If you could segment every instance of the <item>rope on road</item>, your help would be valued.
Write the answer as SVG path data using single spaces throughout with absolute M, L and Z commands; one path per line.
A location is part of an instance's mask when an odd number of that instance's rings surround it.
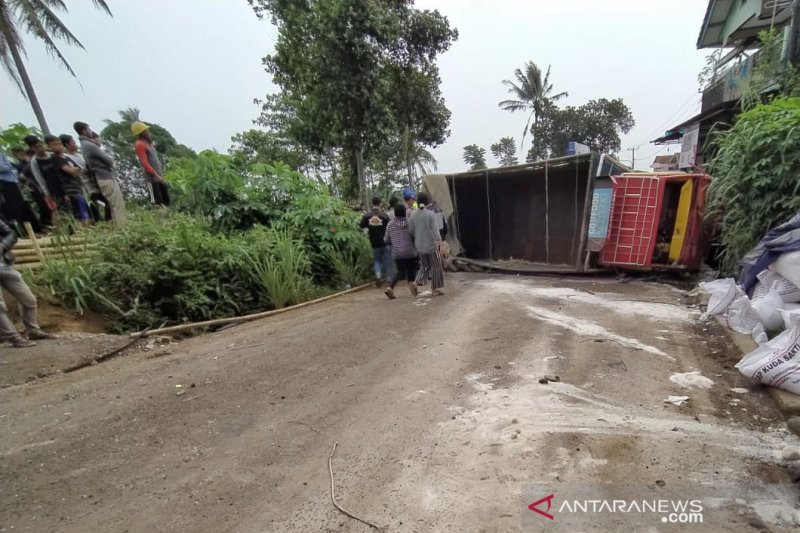
M 331 497 L 333 505 L 341 512 L 349 517 L 358 521 L 380 532 L 381 528 L 374 524 L 366 520 L 361 518 L 346 510 L 338 504 L 335 497 L 334 480 L 334 476 L 332 466 L 332 460 L 339 442 L 335 442 L 332 450 L 330 454 L 328 463 L 331 483 Z

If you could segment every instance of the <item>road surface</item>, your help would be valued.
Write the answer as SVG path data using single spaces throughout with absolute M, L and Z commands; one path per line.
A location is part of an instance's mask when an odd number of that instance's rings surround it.
M 334 441 L 339 444 L 332 462 L 338 502 L 353 513 L 391 532 L 591 531 L 780 532 L 799 528 L 797 466 L 781 460 L 782 448 L 795 442 L 764 392 L 752 386 L 732 368 L 739 357 L 718 324 L 702 321 L 686 292 L 666 285 L 600 279 L 527 278 L 462 274 L 449 276 L 446 297 L 414 300 L 404 293 L 394 302 L 371 290 L 147 352 L 139 352 L 86 369 L 1 389 L 0 447 L 2 531 L 67 532 L 367 532 L 371 528 L 338 512 L 331 503 L 328 461 Z M 673 525 L 667 513 L 633 513 L 634 500 L 673 500 L 703 498 L 702 524 Z M 564 502 L 622 500 L 615 512 L 564 510 Z M 670 396 L 689 396 L 681 406 L 663 401 Z M 686 511 L 684 520 L 697 520 L 697 513 Z

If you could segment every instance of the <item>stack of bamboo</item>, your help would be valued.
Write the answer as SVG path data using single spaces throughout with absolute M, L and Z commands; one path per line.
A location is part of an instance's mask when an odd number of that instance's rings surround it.
M 68 239 L 48 237 L 36 237 L 29 224 L 25 223 L 26 229 L 29 239 L 19 239 L 13 249 L 13 253 L 15 257 L 15 267 L 19 270 L 26 268 L 34 269 L 41 267 L 44 261 L 61 260 L 68 260 L 84 258 L 92 252 L 92 245 L 86 242 L 85 238 L 80 235 L 72 235 Z

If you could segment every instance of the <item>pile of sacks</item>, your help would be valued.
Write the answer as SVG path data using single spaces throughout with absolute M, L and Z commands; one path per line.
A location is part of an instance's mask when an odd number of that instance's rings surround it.
M 743 268 L 739 283 L 730 278 L 701 283 L 700 288 L 711 294 L 706 315 L 722 315 L 728 326 L 735 331 L 752 336 L 759 347 L 744 357 L 736 366 L 743 375 L 757 382 L 800 394 L 800 213 L 793 219 L 771 231 L 761 241 L 757 247 L 742 260 Z

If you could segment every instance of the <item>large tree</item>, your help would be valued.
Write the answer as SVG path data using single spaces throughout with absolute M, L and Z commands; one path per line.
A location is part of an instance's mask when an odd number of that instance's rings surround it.
M 140 111 L 136 108 L 128 108 L 119 112 L 120 120 L 114 121 L 109 119 L 105 121 L 106 125 L 100 133 L 104 148 L 114 156 L 121 187 L 127 196 L 140 196 L 145 194 L 144 181 L 140 165 L 134 150 L 135 141 L 130 128 L 133 122 L 140 120 Z M 170 132 L 157 123 L 148 123 L 150 127 L 150 133 L 157 151 L 165 164 L 169 158 L 188 158 L 196 156 L 195 152 L 186 146 L 178 143 Z
M 336 149 L 341 151 L 353 171 L 354 185 L 363 200 L 367 194 L 364 162 L 399 132 L 403 137 L 407 166 L 416 143 L 431 146 L 443 142 L 450 116 L 438 91 L 438 76 L 434 62 L 437 55 L 448 48 L 455 36 L 445 19 L 437 11 L 415 11 L 412 0 L 310 0 L 303 2 L 290 2 L 283 0 L 248 0 L 258 16 L 269 14 L 279 31 L 275 52 L 264 59 L 264 63 L 282 92 L 281 96 L 291 109 L 293 138 L 305 147 L 321 153 Z
M 487 168 L 485 158 L 486 150 L 474 144 L 463 147 L 463 159 L 466 164 L 470 165 L 470 170 L 482 170 Z
M 493 155 L 501 166 L 510 166 L 518 164 L 518 160 L 516 154 L 516 147 L 514 137 L 502 137 L 498 143 L 492 144 L 490 148 Z
M 61 40 L 68 44 L 85 48 L 60 19 L 56 12 L 67 12 L 67 6 L 63 0 L 0 0 L 0 62 L 8 74 L 29 101 L 42 130 L 47 135 L 50 131 L 23 59 L 26 55 L 21 33 L 26 32 L 44 44 L 48 52 L 64 66 L 73 77 L 77 76 L 55 42 Z M 92 0 L 94 6 L 111 16 L 111 11 L 105 0 Z
M 551 104 L 569 95 L 565 91 L 553 94 L 553 86 L 550 80 L 550 65 L 543 78 L 541 69 L 533 61 L 528 61 L 524 66 L 524 70 L 516 69 L 514 75 L 516 81 L 508 80 L 503 80 L 503 84 L 508 88 L 508 92 L 512 94 L 515 98 L 502 101 L 498 104 L 501 109 L 512 112 L 523 111 L 528 112 L 528 118 L 523 132 L 520 149 L 523 149 L 526 134 L 531 130 L 531 121 L 536 126 Z
M 562 110 L 551 104 L 546 110 L 541 121 L 533 126 L 534 142 L 528 154 L 527 161 L 533 161 L 550 157 L 558 157 L 566 155 L 567 146 L 570 141 L 580 142 L 590 147 L 593 151 L 604 153 L 615 153 L 619 151 L 621 144 L 620 134 L 626 134 L 634 127 L 635 121 L 629 107 L 620 99 L 603 99 L 593 100 L 579 107 L 568 106 Z

